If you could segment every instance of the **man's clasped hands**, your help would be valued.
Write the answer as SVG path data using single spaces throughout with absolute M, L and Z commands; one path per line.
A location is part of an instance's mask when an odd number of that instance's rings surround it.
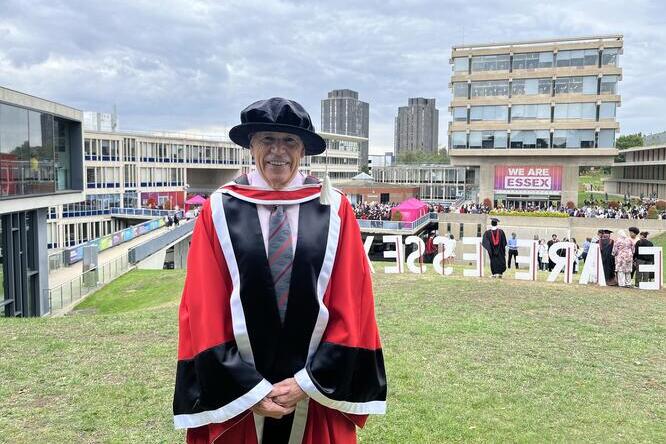
M 273 389 L 260 401 L 251 408 L 254 413 L 263 416 L 278 419 L 293 412 L 298 402 L 307 397 L 305 393 L 299 386 L 294 378 L 289 378 L 273 385 Z

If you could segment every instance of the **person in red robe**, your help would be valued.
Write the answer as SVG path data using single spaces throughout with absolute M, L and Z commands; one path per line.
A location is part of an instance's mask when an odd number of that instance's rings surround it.
M 328 443 L 356 443 L 356 427 L 363 427 L 369 414 L 385 414 L 387 387 L 381 343 L 375 317 L 371 277 L 354 211 L 343 194 L 297 172 L 302 156 L 319 154 L 325 150 L 325 141 L 315 133 L 309 115 L 298 103 L 278 97 L 254 103 L 241 112 L 241 123 L 230 131 L 231 140 L 251 150 L 257 169 L 216 190 L 203 206 L 194 229 L 188 257 L 187 274 L 179 312 L 179 343 L 173 408 L 175 428 L 187 428 L 187 443 Z M 274 233 L 268 233 L 268 218 L 277 207 L 282 207 L 293 238 L 293 257 L 284 271 L 291 279 L 284 299 L 277 296 L 278 281 L 272 274 L 268 243 Z M 279 307 L 285 303 L 286 313 Z

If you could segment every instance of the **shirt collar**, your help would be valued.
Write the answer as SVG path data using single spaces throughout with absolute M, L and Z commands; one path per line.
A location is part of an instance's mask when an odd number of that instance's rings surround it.
M 270 186 L 263 177 L 257 169 L 256 169 L 247 174 L 248 181 L 251 186 L 255 186 L 265 188 L 271 188 Z M 305 178 L 301 172 L 297 171 L 293 178 L 287 186 L 286 188 L 303 185 Z

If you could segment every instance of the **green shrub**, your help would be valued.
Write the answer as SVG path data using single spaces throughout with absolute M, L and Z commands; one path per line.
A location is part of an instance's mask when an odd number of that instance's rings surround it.
M 657 219 L 657 216 L 658 214 L 656 206 L 652 206 L 650 207 L 649 207 L 647 215 L 648 215 L 648 219 Z

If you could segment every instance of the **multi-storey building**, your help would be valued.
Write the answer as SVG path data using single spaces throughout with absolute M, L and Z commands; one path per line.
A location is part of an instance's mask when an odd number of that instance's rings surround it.
M 361 137 L 367 139 L 369 135 L 369 104 L 358 99 L 358 92 L 348 89 L 331 90 L 326 99 L 321 100 L 321 131 L 327 133 L 347 135 Z M 360 167 L 368 167 L 368 141 L 366 140 L 360 144 Z
M 40 316 L 49 313 L 48 286 L 47 222 L 47 207 L 56 204 L 67 204 L 81 200 L 83 196 L 82 121 L 81 111 L 56 103 L 0 87 L 0 311 L 6 316 Z
M 351 136 L 321 132 L 317 133 L 324 138 L 326 142 L 326 150 L 323 154 L 316 156 L 308 156 L 305 158 L 301 169 L 305 172 L 322 179 L 327 172 L 332 181 L 345 180 L 351 179 L 359 173 L 359 162 L 361 146 L 369 140 L 364 137 Z
M 114 210 L 121 208 L 151 208 L 172 209 L 184 207 L 186 193 L 210 193 L 248 168 L 250 164 L 249 152 L 227 140 L 183 134 L 111 132 L 86 131 L 84 135 L 85 200 L 50 208 L 48 231 L 48 248 L 61 248 L 79 244 L 122 229 L 132 222 L 124 218 L 122 213 Z
M 206 195 L 251 168 L 252 162 L 249 151 L 224 138 L 171 133 L 103 132 L 87 131 L 84 135 L 85 200 L 49 208 L 48 248 L 65 248 L 118 231 L 137 221 L 128 219 L 121 209 L 136 208 L 183 209 L 187 194 L 200 193 Z M 308 156 L 303 160 L 301 171 L 322 178 L 327 170 L 332 180 L 346 180 L 358 174 L 359 147 L 367 138 L 321 133 L 327 144 L 327 152 L 318 156 Z
M 372 168 L 372 175 L 375 182 L 382 183 L 401 184 L 419 187 L 419 198 L 426 201 L 438 203 L 451 203 L 457 200 L 473 199 L 478 192 L 478 177 L 476 169 L 467 167 L 456 167 L 449 165 L 436 164 L 430 165 L 412 164 Z
M 623 47 L 622 35 L 611 35 L 563 39 L 453 46 L 451 57 L 453 72 L 450 85 L 453 93 L 450 108 L 452 119 L 448 129 L 451 164 L 479 168 L 479 199 L 519 206 L 529 203 L 544 205 L 554 202 L 577 202 L 579 166 L 610 166 L 617 152 L 614 143 L 619 126 L 616 117 L 616 109 L 620 104 L 618 84 L 622 74 L 618 59 Z
M 436 107 L 435 98 L 409 98 L 408 102 L 408 106 L 399 107 L 398 114 L 395 120 L 394 137 L 394 152 L 397 158 L 401 152 L 408 151 L 415 151 L 438 152 L 439 111 Z
M 605 191 L 610 194 L 630 195 L 632 197 L 651 197 L 659 199 L 666 199 L 666 144 L 652 146 L 638 147 L 621 150 L 623 161 L 613 163 L 611 170 L 611 176 L 604 181 Z

